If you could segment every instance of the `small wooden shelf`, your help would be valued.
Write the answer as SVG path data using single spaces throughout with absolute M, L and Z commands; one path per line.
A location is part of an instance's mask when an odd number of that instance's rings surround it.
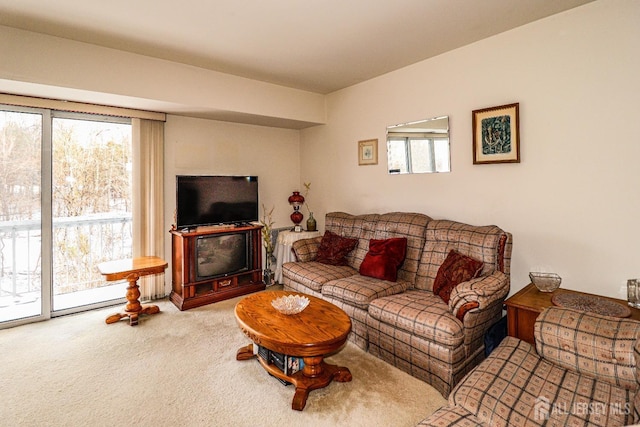
M 261 226 L 248 225 L 239 227 L 201 227 L 195 230 L 186 231 L 170 230 L 172 237 L 172 290 L 170 299 L 180 310 L 184 310 L 266 289 L 262 278 L 261 239 Z M 216 235 L 231 234 L 244 233 L 247 237 L 248 269 L 236 272 L 203 279 L 199 278 L 197 272 L 197 252 L 196 245 L 199 238 Z

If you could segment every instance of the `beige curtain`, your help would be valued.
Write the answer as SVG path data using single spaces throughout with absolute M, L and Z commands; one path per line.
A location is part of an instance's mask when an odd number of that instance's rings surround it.
M 160 121 L 134 118 L 132 122 L 133 150 L 133 256 L 157 256 L 164 259 L 164 239 L 165 235 L 164 224 L 164 122 Z M 141 296 L 141 301 L 160 298 L 166 296 L 165 283 L 165 274 L 143 276 L 139 281 Z

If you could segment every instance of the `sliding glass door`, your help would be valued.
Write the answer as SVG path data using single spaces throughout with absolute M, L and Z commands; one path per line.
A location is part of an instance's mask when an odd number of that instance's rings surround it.
M 54 112 L 52 123 L 52 205 L 53 227 L 53 312 L 104 303 L 123 298 L 126 293 L 126 282 L 116 283 L 106 282 L 97 269 L 97 263 L 109 260 L 132 257 L 132 192 L 131 129 L 130 120 L 101 117 L 99 121 L 96 116 Z
M 41 199 L 42 161 L 44 130 L 42 124 L 46 113 L 21 109 L 14 111 L 0 111 L 0 323 L 22 318 L 39 318 L 43 316 L 42 281 L 42 239 L 43 231 L 42 222 L 43 216 Z
M 132 208 L 131 126 L 129 119 L 122 119 L 10 107 L 0 108 L 0 327 L 42 319 L 57 315 L 123 302 L 127 282 L 118 283 L 106 282 L 95 267 L 102 261 L 132 256 Z

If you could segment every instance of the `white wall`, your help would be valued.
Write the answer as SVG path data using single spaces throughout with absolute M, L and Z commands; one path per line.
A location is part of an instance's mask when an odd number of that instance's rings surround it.
M 165 127 L 165 212 L 166 236 L 165 249 L 166 259 L 170 261 L 171 245 L 169 230 L 174 222 L 174 215 L 176 206 L 175 189 L 175 175 L 257 175 L 259 179 L 259 202 L 268 209 L 275 208 L 273 213 L 274 227 L 292 226 L 289 216 L 292 211 L 287 200 L 293 190 L 297 190 L 300 177 L 300 135 L 297 130 L 293 130 L 223 122 L 172 115 L 168 115 Z M 172 282 L 168 273 L 166 286 L 169 290 Z M 263 216 L 263 211 L 261 206 L 259 215 Z
M 632 0 L 611 0 L 595 2 L 493 37 L 327 96 L 327 125 L 302 130 L 301 181 L 313 181 L 313 193 L 310 198 L 321 227 L 325 212 L 339 210 L 355 213 L 398 211 L 419 211 L 436 218 L 447 218 L 478 225 L 495 223 L 513 234 L 512 293 L 528 284 L 528 271 L 555 271 L 563 277 L 563 287 L 609 296 L 627 298 L 621 291 L 627 278 L 640 277 L 640 77 L 640 2 Z M 440 115 L 450 115 L 452 173 L 389 176 L 386 171 L 385 126 Z M 520 102 L 521 164 L 472 165 L 472 110 L 506 104 Z M 379 165 L 357 166 L 357 140 L 379 138 Z
M 623 298 L 619 291 L 628 277 L 640 277 L 640 190 L 640 142 L 640 78 L 640 0 L 599 0 L 332 94 L 327 97 L 104 48 L 0 26 L 0 59 L 0 87 L 0 91 L 30 95 L 44 88 L 55 97 L 135 107 L 165 106 L 164 111 L 198 115 L 200 109 L 216 109 L 284 122 L 328 124 L 300 131 L 236 124 L 169 115 L 166 127 L 166 222 L 168 231 L 175 207 L 175 175 L 183 173 L 259 174 L 261 201 L 275 207 L 276 226 L 289 226 L 287 196 L 304 182 L 312 181 L 309 203 L 322 228 L 324 214 L 335 209 L 356 213 L 399 210 L 424 212 L 436 218 L 448 218 L 475 224 L 495 223 L 514 234 L 512 289 L 516 290 L 528 283 L 527 272 L 536 269 L 555 271 L 564 278 L 563 287 Z M 450 115 L 452 173 L 390 177 L 386 172 L 385 126 L 440 115 Z M 511 103 L 520 102 L 522 157 L 521 164 L 472 165 L 471 110 Z M 357 140 L 379 138 L 379 165 L 357 166 Z M 171 251 L 167 232 L 167 255 Z
M 178 63 L 4 26 L 0 26 L 0 91 L 13 94 L 58 98 L 70 101 L 86 102 L 195 116 L 204 114 L 221 116 L 230 122 L 232 117 L 255 121 L 259 123 L 272 122 L 285 127 L 305 126 L 311 123 L 324 123 L 325 111 L 323 95 L 258 81 Z

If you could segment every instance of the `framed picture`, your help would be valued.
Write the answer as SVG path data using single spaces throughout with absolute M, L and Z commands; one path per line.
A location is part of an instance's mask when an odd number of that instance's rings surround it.
M 358 165 L 376 165 L 378 162 L 378 139 L 372 139 L 368 140 L 363 140 L 358 142 Z
M 520 163 L 519 112 L 519 103 L 506 105 L 473 111 L 473 164 L 510 163 Z

